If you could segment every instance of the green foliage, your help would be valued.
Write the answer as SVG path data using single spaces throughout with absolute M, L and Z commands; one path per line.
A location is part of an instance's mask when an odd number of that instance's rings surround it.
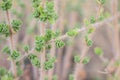
M 93 41 L 91 40 L 87 40 L 87 44 L 89 47 L 93 45 Z
M 7 54 L 11 54 L 10 48 L 7 46 L 5 46 L 2 50 L 2 52 Z
M 86 56 L 85 58 L 84 56 L 84 59 L 82 61 L 83 64 L 85 64 L 89 63 L 90 59 L 90 58 Z
M 100 55 L 98 56 L 103 55 L 103 50 L 101 48 L 97 47 L 95 48 L 94 49 L 95 54 Z
M 17 50 L 13 50 L 11 54 L 11 58 L 15 60 L 20 56 L 20 54 Z
M 45 70 L 49 70 L 53 68 L 54 66 L 54 62 L 55 64 L 56 58 L 54 57 L 50 57 L 47 59 L 49 60 L 44 63 L 44 68 Z
M 36 36 L 35 39 L 35 47 L 36 51 L 40 52 L 43 48 L 45 45 L 45 40 L 44 36 Z
M 78 30 L 76 29 L 74 29 L 67 32 L 67 34 L 68 36 L 73 37 L 77 35 L 78 34 Z
M 11 23 L 13 29 L 16 33 L 20 28 L 21 27 L 20 24 L 21 26 L 21 21 L 19 20 L 13 20 Z
M 96 0 L 98 4 L 102 5 L 103 4 L 104 4 L 106 0 Z
M 87 33 L 90 34 L 94 32 L 95 30 L 95 28 L 91 27 L 89 28 L 88 29 Z
M 45 41 L 47 42 L 51 40 L 52 38 L 53 33 L 52 30 L 48 29 L 47 28 L 45 35 Z
M 1 9 L 5 11 L 11 8 L 12 6 L 12 0 L 2 0 L 2 4 L 1 2 L 0 7 L 3 8 Z
M 55 44 L 57 48 L 61 48 L 65 46 L 65 43 L 64 42 L 60 40 L 56 40 L 55 43 Z
M 39 4 L 37 3 L 42 1 L 37 0 L 33 0 L 33 7 L 35 8 L 33 14 L 34 17 L 40 19 L 40 21 L 45 22 L 54 23 L 57 18 L 57 15 L 54 9 L 54 2 L 52 2 L 46 1 L 45 6 L 45 7 L 41 5 L 43 4 Z
M 55 30 L 57 31 L 53 32 L 53 38 L 58 38 L 56 37 L 60 36 L 61 33 L 60 30 Z
M 93 41 L 89 38 L 89 34 L 88 33 L 85 37 L 85 39 L 87 46 L 91 47 L 93 43 Z
M 74 80 L 74 75 L 72 74 L 69 75 L 69 80 Z
M 79 56 L 74 56 L 74 61 L 75 63 L 79 63 L 80 61 L 81 60 Z
M 93 16 L 91 16 L 90 19 L 90 23 L 92 24 L 96 22 L 96 18 Z
M 9 26 L 5 23 L 0 23 L 0 34 L 7 36 L 6 37 L 10 35 Z
M 89 26 L 91 24 L 89 20 L 88 19 L 84 19 L 84 22 L 85 26 Z
M 40 68 L 41 65 L 39 60 L 37 56 L 33 54 L 31 54 L 28 56 L 32 64 L 33 65 L 39 68 Z
M 28 45 L 24 45 L 24 51 L 27 52 L 29 51 L 29 46 Z

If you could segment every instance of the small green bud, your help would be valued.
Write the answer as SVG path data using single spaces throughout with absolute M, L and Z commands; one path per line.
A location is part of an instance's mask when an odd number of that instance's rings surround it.
M 78 33 L 77 29 L 74 29 L 67 32 L 67 34 L 68 36 L 73 37 L 77 35 Z
M 2 50 L 3 53 L 11 54 L 10 48 L 7 46 L 5 46 Z
M 4 11 L 5 11 L 11 8 L 12 6 L 12 0 L 3 0 L 3 1 L 0 6 Z
M 60 40 L 56 40 L 55 43 L 55 44 L 57 48 L 61 48 L 65 46 L 65 43 L 64 42 Z
M 91 16 L 90 19 L 90 23 L 92 24 L 96 22 L 96 18 L 93 16 Z
M 20 28 L 20 26 L 22 22 L 19 20 L 13 20 L 11 23 L 13 29 L 16 33 Z
M 9 27 L 6 23 L 1 23 L 0 26 L 0 34 L 2 34 L 6 36 L 7 38 L 10 34 Z
M 20 53 L 18 51 L 14 50 L 13 49 L 11 56 L 12 59 L 16 60 L 20 55 Z
M 80 61 L 81 60 L 79 56 L 74 56 L 74 61 L 75 63 L 79 63 Z
M 100 55 L 98 56 L 103 55 L 103 50 L 101 48 L 97 47 L 94 49 L 95 54 Z
M 29 51 L 29 46 L 27 45 L 24 46 L 24 51 L 27 52 Z
M 89 57 L 85 57 L 82 62 L 84 64 L 85 64 L 89 63 L 90 59 Z
M 43 48 L 45 45 L 45 40 L 44 36 L 36 36 L 35 39 L 35 47 L 36 51 L 40 52 Z
M 92 40 L 88 40 L 87 43 L 88 46 L 92 46 L 93 42 Z

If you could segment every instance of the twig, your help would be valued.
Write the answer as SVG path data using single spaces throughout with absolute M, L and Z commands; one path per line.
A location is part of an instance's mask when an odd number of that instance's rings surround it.
M 92 24 L 92 27 L 97 28 L 104 24 L 104 23 L 113 21 L 116 17 L 120 17 L 119 13 L 117 16 L 114 16 L 104 20 L 105 21 L 98 22 L 94 24 Z M 65 40 L 63 39 L 70 38 L 66 33 L 65 35 L 63 35 L 55 39 L 50 40 L 47 44 L 51 43 L 58 39 Z M 84 27 L 80 29 L 78 29 L 78 33 L 82 32 L 87 30 L 86 26 L 82 26 Z M 29 55 L 33 53 L 29 53 L 29 54 L 24 55 L 21 57 L 22 58 L 18 60 L 20 61 L 27 57 Z M 28 52 L 33 52 L 33 49 L 36 49 L 34 48 L 30 51 Z M 26 57 L 24 57 L 25 55 Z
M 12 51 L 14 50 L 14 42 L 13 37 L 12 28 L 10 23 L 10 19 L 9 12 L 7 9 L 6 14 L 7 19 L 9 26 L 10 38 L 10 43 L 11 53 L 12 55 Z M 17 80 L 17 75 L 16 64 L 14 60 L 11 60 L 11 66 L 12 72 L 15 78 L 15 80 Z

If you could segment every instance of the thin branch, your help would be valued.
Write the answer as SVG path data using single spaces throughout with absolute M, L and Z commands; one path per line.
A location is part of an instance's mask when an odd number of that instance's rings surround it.
M 113 21 L 116 17 L 120 17 L 120 14 L 116 15 L 118 16 L 114 16 L 104 20 L 105 21 L 98 22 L 94 24 L 92 24 L 92 27 L 97 28 L 104 24 L 105 23 L 107 23 Z M 47 44 L 51 43 L 58 39 L 63 40 L 67 38 L 71 38 L 66 34 L 64 35 L 63 35 L 55 39 L 50 40 Z M 30 53 L 29 53 L 25 55 L 22 56 L 18 61 L 24 60 L 28 55 L 32 54 L 32 53 L 33 52 L 35 48 L 34 48 L 30 51 L 29 52 L 32 52 Z M 85 26 L 82 27 L 84 28 L 78 29 L 78 33 L 80 33 L 87 30 L 87 27 Z
M 14 42 L 13 38 L 12 29 L 10 22 L 10 20 L 9 11 L 7 9 L 6 14 L 7 20 L 9 25 L 10 37 L 9 41 L 10 39 L 10 43 L 11 53 L 14 49 Z M 15 78 L 15 80 L 17 80 L 17 75 L 16 64 L 14 60 L 11 60 L 11 66 L 12 72 Z

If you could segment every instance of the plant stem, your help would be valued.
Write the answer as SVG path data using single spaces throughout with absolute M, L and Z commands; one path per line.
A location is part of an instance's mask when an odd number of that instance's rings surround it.
M 97 22 L 92 25 L 94 28 L 97 28 L 106 23 L 113 21 L 116 17 L 120 17 L 120 14 L 116 15 L 118 16 L 113 16 L 100 22 Z M 31 52 L 33 52 L 35 48 L 31 48 L 33 49 L 29 51 L 28 54 L 24 55 L 18 60 L 16 61 L 20 61 L 23 60 L 31 54 L 33 53 Z M 57 38 L 58 39 L 63 40 L 67 38 L 68 38 L 70 37 L 66 34 L 63 35 Z M 78 29 L 78 33 L 82 32 L 87 30 L 86 26 L 84 26 L 80 29 Z M 55 41 L 57 39 L 53 39 L 51 40 L 47 43 L 48 44 Z
M 9 12 L 7 9 L 6 14 L 7 20 L 9 25 L 10 37 L 9 41 L 10 41 L 11 55 L 12 53 L 12 52 L 14 49 L 14 41 L 13 37 L 12 28 L 10 23 L 10 19 Z M 11 69 L 12 73 L 15 78 L 15 80 L 17 80 L 17 75 L 16 64 L 14 60 L 11 60 Z
M 45 76 L 44 64 L 45 60 L 45 47 L 44 47 L 40 56 L 41 67 L 40 70 L 40 76 L 39 80 L 44 80 Z M 45 29 L 45 24 L 43 23 L 41 23 L 41 35 L 44 35 L 45 31 L 44 33 Z

